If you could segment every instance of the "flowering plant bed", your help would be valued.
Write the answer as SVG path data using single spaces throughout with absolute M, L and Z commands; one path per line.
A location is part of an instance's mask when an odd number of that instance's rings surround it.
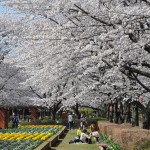
M 126 150 L 120 146 L 120 145 L 109 139 L 109 137 L 105 135 L 101 135 L 100 138 L 100 140 L 104 142 L 107 146 L 108 144 L 108 146 L 107 150 Z
M 57 133 L 58 131 L 62 129 L 63 126 L 61 125 L 28 125 L 26 126 L 22 126 L 17 129 L 6 129 L 0 130 L 0 150 L 32 150 L 39 146 L 41 143 Z

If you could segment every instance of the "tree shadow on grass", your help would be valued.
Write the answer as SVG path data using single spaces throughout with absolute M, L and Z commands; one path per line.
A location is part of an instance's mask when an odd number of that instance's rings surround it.
M 51 150 L 56 150 L 59 145 L 63 140 L 66 136 L 69 130 L 68 129 L 66 130 L 65 131 L 59 138 L 60 139 L 56 141 L 58 142 L 56 142 L 52 145 Z

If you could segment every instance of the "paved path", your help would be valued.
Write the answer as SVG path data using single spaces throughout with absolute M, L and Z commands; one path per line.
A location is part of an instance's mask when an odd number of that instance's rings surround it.
M 76 135 L 76 129 L 72 130 L 71 130 L 67 132 L 63 135 L 62 139 L 59 140 L 52 148 L 52 150 L 99 150 L 99 148 L 95 145 L 97 144 L 69 144 L 69 141 L 74 139 L 74 138 Z

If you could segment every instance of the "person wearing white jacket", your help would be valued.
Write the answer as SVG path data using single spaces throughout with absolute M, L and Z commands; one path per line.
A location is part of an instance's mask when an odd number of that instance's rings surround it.
M 85 128 L 81 133 L 80 137 L 80 141 L 84 143 L 89 143 L 90 138 L 91 140 L 91 135 L 89 135 L 87 134 L 87 130 Z

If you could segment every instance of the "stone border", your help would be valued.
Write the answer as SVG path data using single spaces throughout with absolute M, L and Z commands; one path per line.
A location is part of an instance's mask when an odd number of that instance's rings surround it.
M 63 134 L 66 129 L 66 126 L 64 126 L 60 131 L 45 141 L 44 140 L 42 144 L 41 144 L 36 148 L 34 149 L 37 150 L 48 150 L 52 147 L 52 143 L 53 145 L 58 139 L 59 141 L 60 136 Z

